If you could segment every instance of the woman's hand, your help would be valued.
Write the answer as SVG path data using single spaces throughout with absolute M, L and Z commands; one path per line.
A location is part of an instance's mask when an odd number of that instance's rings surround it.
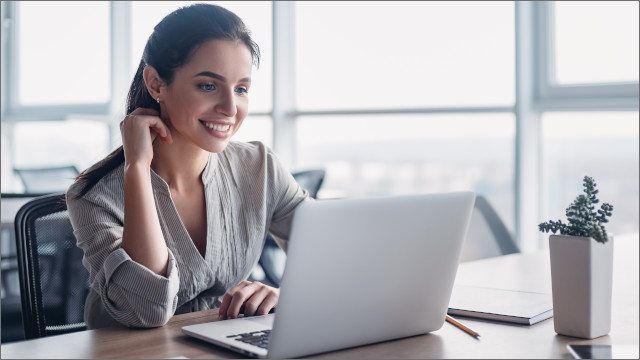
M 224 296 L 219 311 L 219 320 L 232 319 L 237 317 L 243 311 L 244 316 L 265 315 L 275 308 L 278 302 L 280 289 L 271 287 L 259 282 L 243 281 L 238 285 L 229 290 Z
M 123 146 L 125 153 L 125 161 L 130 164 L 141 161 L 150 166 L 153 156 L 153 141 L 159 136 L 161 140 L 167 143 L 172 143 L 172 138 L 169 130 L 162 120 L 160 119 L 159 114 L 156 110 L 147 108 L 137 108 L 120 123 L 120 127 L 123 141 Z

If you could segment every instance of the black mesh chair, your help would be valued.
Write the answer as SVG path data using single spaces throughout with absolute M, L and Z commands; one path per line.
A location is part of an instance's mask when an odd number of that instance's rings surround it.
M 268 234 L 258 264 L 262 270 L 265 276 L 259 280 L 269 286 L 279 287 L 281 278 L 283 273 L 286 256 L 284 252 L 278 245 L 272 235 Z M 291 173 L 300 186 L 308 191 L 311 197 L 316 198 L 317 194 L 323 183 L 325 175 L 325 170 L 317 169 L 319 170 L 310 170 Z
M 84 303 L 89 290 L 89 274 L 82 264 L 83 251 L 77 246 L 67 211 L 64 192 L 36 197 L 21 207 L 16 216 L 15 223 L 23 322 L 26 339 L 35 338 L 83 330 L 87 329 L 84 320 Z

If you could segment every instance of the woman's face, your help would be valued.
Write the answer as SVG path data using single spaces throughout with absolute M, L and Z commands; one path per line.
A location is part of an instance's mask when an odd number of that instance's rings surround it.
M 160 94 L 162 117 L 171 130 L 174 141 L 186 140 L 209 152 L 222 152 L 233 134 L 238 130 L 248 112 L 248 91 L 251 84 L 252 58 L 249 49 L 241 42 L 235 42 L 228 40 L 213 40 L 202 44 L 193 55 L 190 61 L 176 71 L 173 82 L 163 88 Z

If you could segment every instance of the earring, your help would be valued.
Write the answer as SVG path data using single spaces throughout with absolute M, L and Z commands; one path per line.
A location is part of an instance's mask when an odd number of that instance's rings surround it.
M 160 101 L 159 97 L 156 99 L 157 103 L 160 103 Z

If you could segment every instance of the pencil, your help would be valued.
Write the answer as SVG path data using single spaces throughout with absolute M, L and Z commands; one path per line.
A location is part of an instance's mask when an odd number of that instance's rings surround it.
M 464 325 L 452 317 L 448 315 L 446 315 L 446 321 L 450 323 L 474 337 L 477 338 L 481 335 L 477 332 Z

